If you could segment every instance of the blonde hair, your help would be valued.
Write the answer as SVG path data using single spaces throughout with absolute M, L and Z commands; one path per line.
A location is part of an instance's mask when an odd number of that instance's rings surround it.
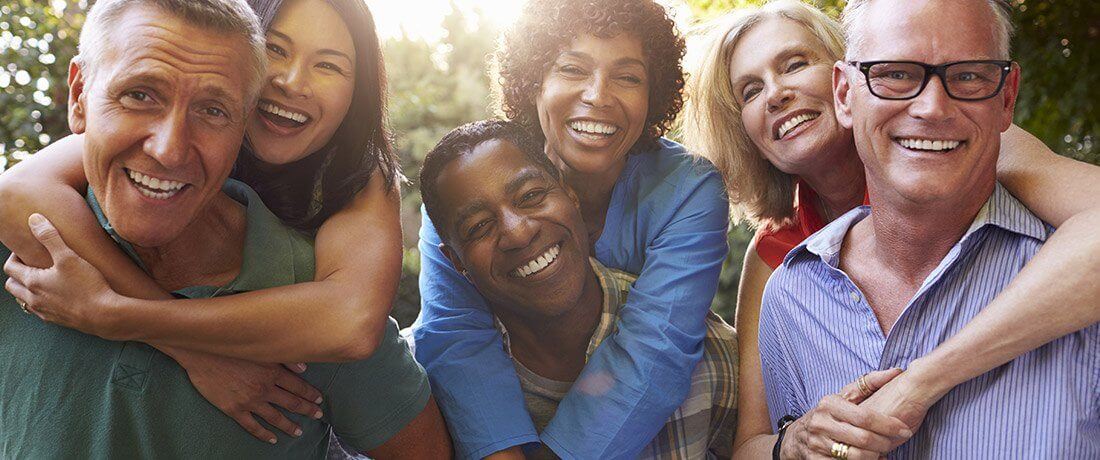
M 704 24 L 699 32 L 705 36 L 703 54 L 690 64 L 683 124 L 684 140 L 691 150 L 712 162 L 724 178 L 731 205 L 731 217 L 735 223 L 747 218 L 753 225 L 774 228 L 787 224 L 794 215 L 794 185 L 792 176 L 781 171 L 765 159 L 746 133 L 741 118 L 741 108 L 731 83 L 730 60 L 739 40 L 756 25 L 770 18 L 781 18 L 793 21 L 802 26 L 824 45 L 828 59 L 839 60 L 844 56 L 844 40 L 839 23 L 814 7 L 795 0 L 776 0 L 759 7 L 743 8 Z

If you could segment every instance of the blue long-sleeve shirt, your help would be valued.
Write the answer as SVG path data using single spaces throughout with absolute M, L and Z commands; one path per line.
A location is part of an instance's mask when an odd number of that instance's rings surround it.
M 595 257 L 606 266 L 639 274 L 622 313 L 617 333 L 605 340 L 590 358 L 577 382 L 593 382 L 575 387 L 561 403 L 552 423 L 539 435 L 531 423 L 516 374 L 483 298 L 466 279 L 457 273 L 438 247 L 440 240 L 430 220 L 424 217 L 420 235 L 422 312 L 415 329 L 416 357 L 427 371 L 461 458 L 479 458 L 516 445 L 542 441 L 562 458 L 633 458 L 648 444 L 687 395 L 692 371 L 700 360 L 705 329 L 704 319 L 717 288 L 718 276 L 727 251 L 728 203 L 721 178 L 708 161 L 691 156 L 679 144 L 662 139 L 657 150 L 631 154 L 613 190 L 602 235 L 595 245 Z

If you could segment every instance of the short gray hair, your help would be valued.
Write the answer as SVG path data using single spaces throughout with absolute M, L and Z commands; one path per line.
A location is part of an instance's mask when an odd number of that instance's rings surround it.
M 846 60 L 854 59 L 853 53 L 860 48 L 864 39 L 861 32 L 856 26 L 864 22 L 863 16 L 872 0 L 849 0 L 841 16 L 842 26 L 846 40 L 847 49 Z M 998 59 L 1010 59 L 1010 44 L 1014 29 L 1010 15 L 1011 7 L 1006 0 L 985 0 L 993 12 L 995 19 L 993 34 Z
M 115 29 L 115 23 L 130 8 L 141 5 L 153 6 L 182 18 L 190 23 L 216 32 L 239 36 L 246 40 L 250 48 L 252 76 L 249 82 L 249 92 L 244 99 L 247 111 L 258 98 L 266 75 L 266 45 L 263 31 L 258 18 L 245 0 L 99 0 L 90 9 L 80 35 L 77 61 L 84 73 L 90 78 L 97 66 L 108 38 L 108 32 Z

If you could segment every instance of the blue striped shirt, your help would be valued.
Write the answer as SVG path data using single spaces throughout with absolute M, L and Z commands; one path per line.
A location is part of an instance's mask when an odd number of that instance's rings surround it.
M 861 207 L 846 214 L 792 250 L 766 286 L 761 310 L 759 341 L 769 412 L 773 423 L 786 414 L 801 416 L 816 406 L 819 400 L 869 371 L 908 366 L 909 361 L 926 354 L 962 328 L 1007 285 L 1040 248 L 1053 229 L 1039 220 L 999 185 L 963 237 L 929 275 L 885 337 L 862 292 L 838 266 L 844 236 L 853 225 L 870 214 L 870 207 Z M 892 453 L 890 458 L 1100 458 L 1100 324 L 1092 326 L 1054 341 L 955 388 L 930 409 L 920 429 L 911 440 Z

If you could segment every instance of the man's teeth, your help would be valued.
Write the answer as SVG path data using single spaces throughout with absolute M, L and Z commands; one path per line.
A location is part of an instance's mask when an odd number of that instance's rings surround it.
M 299 123 L 305 123 L 309 118 L 307 115 L 282 109 L 270 103 L 259 103 L 259 109 L 265 112 L 283 117 L 284 118 L 295 121 Z
M 524 278 L 539 272 L 546 268 L 556 259 L 560 252 L 560 245 L 555 245 L 548 250 L 543 254 L 517 269 L 512 272 L 512 276 L 520 278 Z
M 575 121 L 569 123 L 569 127 L 577 131 L 589 134 L 599 134 L 608 135 L 613 134 L 618 130 L 615 126 L 605 123 L 590 121 Z
M 145 196 L 156 199 L 167 199 L 173 196 L 177 193 L 186 185 L 185 183 L 163 179 L 154 178 L 132 170 L 127 170 L 128 175 L 132 181 L 143 186 L 136 188 Z
M 906 148 L 916 150 L 939 151 L 946 151 L 951 150 L 957 147 L 961 144 L 961 141 L 949 140 L 944 140 L 910 139 L 904 138 L 897 140 L 899 144 Z
M 785 135 L 798 126 L 803 123 L 817 118 L 820 114 L 816 113 L 808 113 L 796 116 L 783 123 L 780 127 L 778 133 L 777 138 L 783 138 Z

